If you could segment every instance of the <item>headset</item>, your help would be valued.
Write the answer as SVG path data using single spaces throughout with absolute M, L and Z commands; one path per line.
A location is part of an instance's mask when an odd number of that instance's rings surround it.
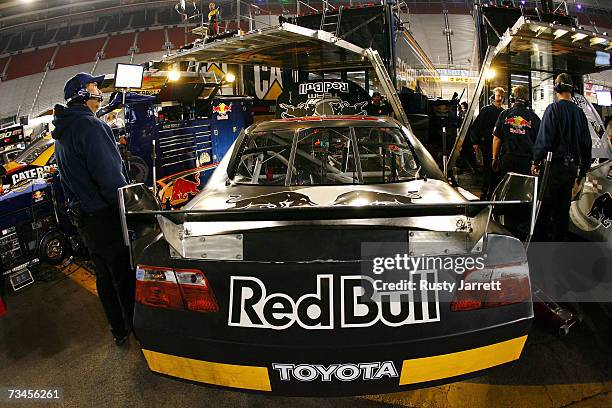
M 554 91 L 558 93 L 573 93 L 574 89 L 573 84 L 569 83 L 559 83 L 554 86 Z
M 76 77 L 71 80 L 72 84 L 76 85 L 75 88 L 78 88 L 78 91 L 70 98 L 67 101 L 68 104 L 73 103 L 85 103 L 89 100 L 97 100 L 101 103 L 103 100 L 103 95 L 95 95 L 90 93 L 86 88 L 82 87 L 78 79 Z

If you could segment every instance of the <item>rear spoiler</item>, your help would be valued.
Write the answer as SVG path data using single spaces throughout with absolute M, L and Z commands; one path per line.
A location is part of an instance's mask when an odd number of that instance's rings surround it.
M 319 221 L 379 219 L 445 216 L 463 216 L 472 219 L 471 225 L 465 230 L 470 236 L 470 241 L 477 242 L 486 232 L 493 210 L 497 218 L 510 210 L 523 206 L 532 213 L 531 234 L 535 221 L 535 197 L 537 197 L 537 177 L 509 173 L 502 181 L 494 193 L 492 201 L 468 201 L 456 203 L 407 204 L 388 206 L 359 206 L 303 207 L 252 209 L 200 210 L 162 210 L 156 198 L 144 184 L 133 184 L 120 189 L 119 198 L 122 215 L 122 223 L 126 245 L 133 247 L 145 236 L 159 235 L 160 232 L 174 231 L 173 235 L 186 235 L 176 229 L 186 223 L 210 223 L 211 227 L 222 222 L 233 234 L 259 228 L 254 222 L 277 226 L 290 226 L 294 222 L 304 225 L 314 224 Z M 211 236 L 223 233 L 215 232 L 215 228 L 205 228 Z M 180 238 L 174 236 L 165 238 L 170 242 Z
M 126 216 L 131 219 L 148 218 L 159 215 L 164 217 L 177 224 L 188 222 L 227 222 L 250 221 L 306 221 L 352 219 L 392 218 L 427 216 L 444 216 L 463 215 L 470 218 L 475 216 L 483 209 L 493 205 L 502 212 L 510 207 L 515 208 L 517 204 L 530 205 L 531 201 L 512 200 L 510 201 L 484 201 L 456 203 L 409 204 L 389 206 L 372 206 L 368 207 L 352 206 L 320 207 L 299 207 L 260 209 L 194 210 L 146 210 L 126 211 Z

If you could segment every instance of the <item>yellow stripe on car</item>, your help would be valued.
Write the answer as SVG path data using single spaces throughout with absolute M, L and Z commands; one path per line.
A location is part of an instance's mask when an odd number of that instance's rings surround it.
M 55 145 L 51 144 L 48 148 L 43 151 L 37 158 L 30 163 L 32 165 L 38 166 L 42 166 L 47 165 L 49 161 L 53 155 L 55 151 Z
M 270 381 L 267 367 L 247 366 L 237 365 L 203 361 L 161 353 L 143 349 L 143 353 L 151 370 L 155 372 L 189 380 L 222 386 L 262 391 L 271 391 Z
M 463 351 L 435 356 L 407 360 L 403 361 L 399 384 L 404 385 L 425 382 L 457 376 L 489 368 L 515 360 L 519 358 L 528 336 L 521 337 L 485 346 Z

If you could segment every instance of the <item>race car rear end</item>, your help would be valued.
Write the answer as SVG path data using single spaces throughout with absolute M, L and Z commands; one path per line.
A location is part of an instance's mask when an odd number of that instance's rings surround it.
M 416 217 L 414 205 L 410 219 L 429 219 L 438 230 L 425 230 L 386 207 L 386 220 L 374 214 L 381 209 L 343 209 L 345 219 L 335 219 L 333 208 L 323 212 L 279 210 L 264 214 L 271 221 L 257 221 L 263 211 L 250 210 L 200 213 L 152 212 L 158 224 L 144 228 L 145 211 L 136 211 L 128 216 L 133 243 L 137 282 L 134 327 L 149 366 L 154 372 L 198 382 L 281 395 L 351 395 L 389 392 L 451 381 L 519 359 L 533 315 L 528 268 L 523 244 L 490 222 L 484 235 L 486 209 L 470 207 L 469 216 L 443 215 Z M 423 259 L 453 259 L 451 268 L 430 268 L 410 272 L 386 271 L 380 275 L 372 274 L 376 256 L 400 253 Z M 429 206 L 429 210 L 441 214 L 458 212 L 457 208 Z M 458 218 L 471 224 L 471 230 L 456 231 Z M 472 259 L 471 268 L 458 272 L 456 266 L 466 265 L 465 259 Z M 408 290 L 410 281 L 415 283 L 415 290 Z M 303 218 L 319 218 L 316 223 Z
M 134 328 L 149 366 L 154 372 L 198 382 L 281 395 L 352 395 L 391 392 L 453 380 L 519 359 L 533 315 L 529 274 L 524 245 L 494 220 L 509 208 L 533 215 L 533 197 L 537 197 L 535 177 L 509 175 L 498 190 L 495 202 L 471 202 L 446 182 L 432 158 L 409 130 L 390 119 L 350 117 L 265 121 L 246 130 L 220 164 L 202 192 L 180 211 L 162 211 L 152 194 L 142 185 L 125 186 L 120 193 L 126 242 L 130 247 L 137 280 Z

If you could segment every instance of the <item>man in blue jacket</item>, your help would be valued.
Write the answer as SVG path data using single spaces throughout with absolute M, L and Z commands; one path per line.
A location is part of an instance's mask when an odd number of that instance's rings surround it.
M 95 116 L 102 101 L 102 94 L 98 88 L 105 76 L 94 77 L 85 73 L 80 73 L 69 79 L 64 88 L 64 96 L 68 106 L 55 105 L 53 124 L 55 128 L 52 134 L 55 140 L 55 154 L 63 188 L 68 199 L 70 211 L 79 229 L 80 236 L 87 247 L 95 267 L 97 291 L 116 343 L 121 344 L 126 341 L 131 325 L 133 310 L 135 277 L 129 266 L 129 254 L 123 241 L 119 215 L 117 189 L 127 184 L 122 161 L 111 128 Z
M 552 158 L 546 187 L 542 186 L 544 192 L 535 235 L 538 240 L 549 241 L 565 241 L 569 223 L 569 214 L 573 188 L 581 185 L 591 165 L 591 153 L 592 143 L 586 116 L 582 109 L 572 101 L 573 83 L 570 74 L 562 73 L 556 77 L 554 89 L 558 100 L 547 107 L 544 113 L 533 150 L 532 174 L 537 175 L 548 152 L 552 152 Z

